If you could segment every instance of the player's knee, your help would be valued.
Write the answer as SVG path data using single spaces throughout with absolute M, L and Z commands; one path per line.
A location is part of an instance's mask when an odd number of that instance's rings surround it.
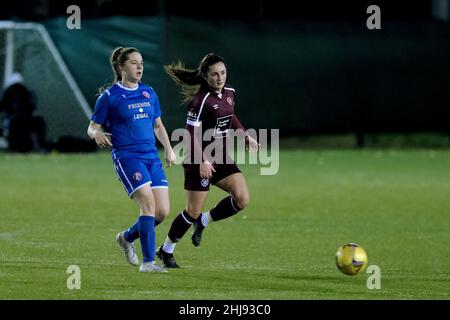
M 186 210 L 191 217 L 191 218 L 196 219 L 198 219 L 200 216 L 202 212 L 202 208 L 191 205 L 192 206 L 187 206 L 187 208 Z
M 168 204 L 166 205 L 160 206 L 160 207 L 156 209 L 156 213 L 155 214 L 158 221 L 162 222 L 169 214 L 170 209 Z
M 249 194 L 245 192 L 237 195 L 234 199 L 234 200 L 239 208 L 241 209 L 245 209 L 248 205 L 250 200 Z

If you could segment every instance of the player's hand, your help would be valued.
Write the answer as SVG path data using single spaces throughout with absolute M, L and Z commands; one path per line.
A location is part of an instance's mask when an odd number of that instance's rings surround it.
M 217 172 L 209 161 L 205 161 L 200 164 L 200 177 L 203 179 L 211 179 L 213 172 Z
M 113 135 L 110 133 L 102 132 L 104 131 L 97 130 L 95 133 L 95 140 L 96 144 L 103 148 L 107 146 L 113 147 L 109 137 Z
M 170 166 L 175 164 L 176 160 L 176 156 L 175 153 L 172 148 L 167 148 L 169 149 L 165 149 L 164 153 L 166 165 L 166 167 L 170 167 Z
M 249 150 L 251 152 L 256 152 L 261 146 L 256 140 L 249 136 L 247 136 L 245 137 L 246 149 Z

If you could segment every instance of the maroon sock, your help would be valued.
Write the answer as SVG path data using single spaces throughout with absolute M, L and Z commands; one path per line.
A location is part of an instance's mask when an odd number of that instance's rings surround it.
M 231 196 L 228 196 L 220 201 L 214 208 L 210 210 L 210 214 L 212 219 L 215 221 L 221 220 L 229 217 L 234 215 L 240 211 L 242 210 L 242 209 L 238 207 L 234 200 Z
M 169 230 L 168 235 L 171 241 L 176 242 L 180 241 L 181 239 L 188 230 L 194 221 L 194 219 L 188 214 L 186 210 L 183 210 L 173 221 Z

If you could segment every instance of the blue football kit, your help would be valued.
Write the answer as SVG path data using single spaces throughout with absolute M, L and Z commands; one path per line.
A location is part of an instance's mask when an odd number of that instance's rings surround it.
M 154 131 L 154 123 L 161 115 L 159 100 L 154 90 L 145 84 L 140 83 L 134 88 L 127 87 L 117 82 L 101 94 L 97 100 L 91 120 L 103 126 L 106 132 L 111 133 L 112 157 L 117 174 L 127 192 L 130 197 L 139 189 L 146 185 L 150 184 L 152 188 L 168 188 L 168 182 L 158 153 Z

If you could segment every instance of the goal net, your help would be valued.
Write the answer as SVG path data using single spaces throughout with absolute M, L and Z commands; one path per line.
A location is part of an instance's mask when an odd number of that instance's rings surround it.
M 46 138 L 48 142 L 55 142 L 62 137 L 69 137 L 86 139 L 86 129 L 91 115 L 91 111 L 83 95 L 43 25 L 35 23 L 18 23 L 7 21 L 0 21 L 0 94 L 2 93 L 9 77 L 14 73 L 20 73 L 24 80 L 24 84 L 36 95 L 36 109 L 35 114 L 43 117 L 46 123 L 47 131 Z

